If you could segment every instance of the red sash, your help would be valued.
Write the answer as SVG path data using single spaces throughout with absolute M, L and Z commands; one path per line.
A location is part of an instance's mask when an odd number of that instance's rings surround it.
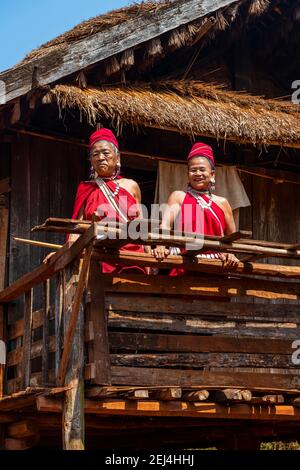
M 96 182 L 90 181 L 92 182 L 81 182 L 78 187 L 74 205 L 72 219 L 76 219 L 78 216 L 82 205 L 85 204 L 83 216 L 84 220 L 91 220 L 93 215 L 98 208 L 104 205 L 104 211 L 101 211 L 100 220 L 106 217 L 112 218 L 117 221 L 121 220 L 119 214 L 115 211 L 98 186 Z M 137 212 L 135 211 L 133 206 L 137 204 L 137 202 L 133 196 L 125 189 L 120 186 L 119 191 L 115 198 L 116 203 L 121 206 L 122 210 L 126 213 L 129 220 L 132 220 L 137 217 Z M 141 273 L 145 273 L 145 269 L 137 266 L 132 266 L 112 265 L 102 262 L 102 273 L 119 273 L 130 270 L 137 271 Z M 121 248 L 126 251 L 144 252 L 143 246 L 135 244 L 127 244 Z M 114 192 L 116 188 L 116 183 L 113 181 L 109 181 L 105 184 Z
M 210 208 L 201 209 L 196 199 L 189 193 L 187 192 L 181 207 L 176 226 L 176 230 L 188 233 L 195 233 L 197 234 L 223 236 L 226 226 L 225 216 L 223 211 L 213 200 Z M 177 269 L 175 268 L 171 270 L 170 275 L 173 276 L 185 274 L 185 270 L 181 268 Z M 207 203 L 209 202 L 208 196 L 202 195 L 203 200 Z M 199 219 L 199 210 L 201 210 L 201 222 Z

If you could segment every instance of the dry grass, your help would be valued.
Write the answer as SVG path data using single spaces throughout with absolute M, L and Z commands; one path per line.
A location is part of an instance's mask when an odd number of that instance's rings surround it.
M 174 4 L 175 0 L 147 0 L 100 15 L 83 22 L 79 24 L 69 31 L 62 34 L 29 53 L 17 66 L 26 64 L 33 60 L 41 58 L 54 51 L 62 51 L 67 48 L 70 43 L 84 39 L 97 33 L 131 20 L 137 20 L 142 17 L 153 16 L 167 9 Z M 215 14 L 216 20 L 214 25 L 205 35 L 206 39 L 203 44 L 214 39 L 217 33 L 226 29 L 239 17 L 242 23 L 265 13 L 269 5 L 269 0 L 240 0 L 227 7 L 221 9 Z M 207 17 L 203 17 L 192 24 L 180 27 L 170 32 L 169 45 L 171 49 L 187 45 L 193 38 Z M 247 7 L 242 15 L 238 16 L 243 5 Z
M 152 15 L 169 7 L 173 0 L 147 0 L 140 3 L 135 2 L 131 5 L 97 16 L 79 24 L 69 31 L 66 32 L 29 53 L 20 64 L 25 63 L 43 56 L 48 52 L 64 48 L 70 43 L 80 40 L 107 29 L 133 19 L 137 20 L 141 17 L 145 17 L 148 15 Z
M 121 132 L 123 124 L 130 124 L 134 126 L 151 126 L 167 129 L 174 129 L 190 135 L 203 135 L 249 143 L 260 146 L 271 144 L 290 146 L 300 141 L 300 116 L 299 107 L 286 102 L 265 99 L 235 92 L 227 91 L 221 87 L 199 82 L 190 82 L 171 81 L 163 83 L 144 84 L 134 87 L 124 87 L 90 88 L 83 90 L 75 86 L 57 85 L 45 96 L 45 102 L 56 101 L 60 109 L 71 108 L 76 108 L 80 110 L 81 115 L 85 115 L 90 124 L 94 124 L 99 118 L 104 117 L 110 119 L 114 127 Z

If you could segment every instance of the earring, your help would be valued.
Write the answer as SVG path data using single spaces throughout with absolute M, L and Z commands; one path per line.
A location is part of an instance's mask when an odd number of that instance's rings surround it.
M 215 181 L 213 178 L 210 182 L 210 190 L 213 191 L 215 190 Z
M 95 179 L 95 171 L 92 165 L 90 168 L 90 177 L 88 178 L 92 179 L 90 180 Z

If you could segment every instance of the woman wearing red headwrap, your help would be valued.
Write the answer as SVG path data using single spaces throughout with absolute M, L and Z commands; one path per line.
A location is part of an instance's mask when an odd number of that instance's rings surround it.
M 138 184 L 133 180 L 124 178 L 119 176 L 120 164 L 120 156 L 118 148 L 118 143 L 113 133 L 108 129 L 103 128 L 93 133 L 90 138 L 90 158 L 92 174 L 90 181 L 81 182 L 78 187 L 74 205 L 74 209 L 72 219 L 78 219 L 91 220 L 95 214 L 99 220 L 107 218 L 120 222 L 127 222 L 140 216 L 141 193 Z M 102 262 L 102 273 L 122 272 L 130 270 L 145 273 L 145 269 L 135 266 L 130 266 L 112 265 Z M 144 251 L 143 246 L 134 244 L 127 244 L 121 250 L 140 252 Z M 70 239 L 74 240 L 74 236 L 71 234 Z
M 188 162 L 188 187 L 186 192 L 182 191 L 174 191 L 169 197 L 167 205 L 168 207 L 164 214 L 161 228 L 170 229 L 174 228 L 184 233 L 192 232 L 207 235 L 223 236 L 235 232 L 235 225 L 231 207 L 226 199 L 212 194 L 211 189 L 214 183 L 215 177 L 215 164 L 212 150 L 210 146 L 200 142 L 194 144 L 187 158 Z M 224 267 L 233 268 L 238 264 L 238 260 L 232 253 L 213 253 L 205 253 L 201 256 L 209 259 L 218 258 L 224 262 Z M 157 259 L 162 259 L 167 256 L 171 251 L 165 247 L 159 246 L 153 251 Z M 185 271 L 182 269 L 173 269 L 171 275 L 183 274 Z

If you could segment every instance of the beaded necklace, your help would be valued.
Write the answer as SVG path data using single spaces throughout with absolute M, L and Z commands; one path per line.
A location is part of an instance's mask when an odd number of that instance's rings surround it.
M 202 191 L 198 191 L 194 189 L 189 186 L 188 189 L 188 193 L 192 195 L 196 200 L 199 205 L 204 209 L 206 208 L 210 208 L 212 204 L 212 195 L 210 191 L 208 190 Z M 203 194 L 209 195 L 209 201 L 207 202 L 200 196 Z
M 114 175 L 113 175 L 109 177 L 101 177 L 103 178 L 97 177 L 103 180 L 105 182 L 110 181 L 114 181 L 117 177 L 119 175 L 119 171 L 117 170 Z M 120 185 L 118 180 L 115 181 L 116 187 L 115 191 L 113 191 L 109 188 L 113 197 L 117 196 L 119 192 L 120 188 Z

